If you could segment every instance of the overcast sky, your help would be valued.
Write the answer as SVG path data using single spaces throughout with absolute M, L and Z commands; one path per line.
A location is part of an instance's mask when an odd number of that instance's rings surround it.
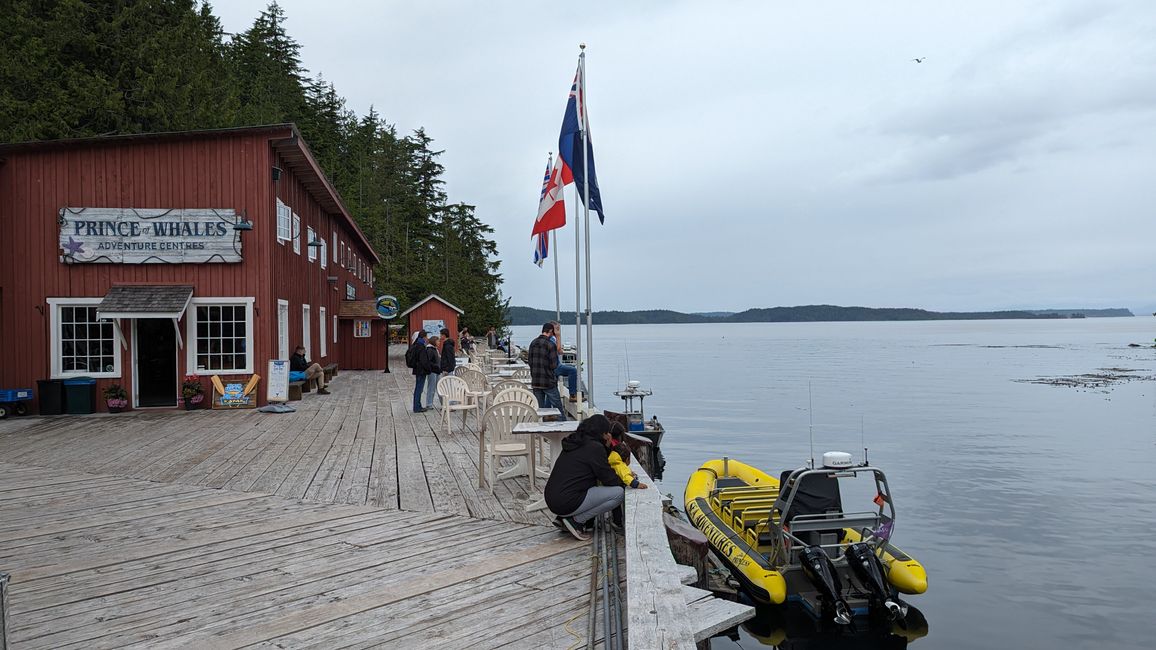
M 360 116 L 372 105 L 403 133 L 424 126 L 441 150 L 450 201 L 475 204 L 481 219 L 495 227 L 507 294 L 515 305 L 551 308 L 554 303 L 553 269 L 533 266 L 530 238 L 547 152 L 556 151 L 558 132 L 581 41 L 587 46 L 588 107 L 607 224 L 591 228 L 594 308 L 702 311 L 819 303 L 956 310 L 1120 306 L 1156 311 L 1156 4 L 1148 0 L 1020 1 L 919 2 L 378 2 L 283 0 L 289 34 L 301 44 L 304 66 L 331 81 Z M 265 0 L 228 0 L 213 6 L 228 32 L 245 30 L 266 4 Z M 570 225 L 559 236 L 564 308 L 574 306 L 574 233 Z

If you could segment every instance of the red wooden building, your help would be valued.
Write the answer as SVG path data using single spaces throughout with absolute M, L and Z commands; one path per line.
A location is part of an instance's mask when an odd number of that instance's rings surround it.
M 345 301 L 340 305 L 338 325 L 341 338 L 345 341 L 340 350 L 339 363 L 341 368 L 382 370 L 386 367 L 385 352 L 385 339 L 388 321 L 384 320 L 378 316 L 375 299 L 362 301 Z
M 400 317 L 407 319 L 408 329 L 411 334 L 423 329 L 431 334 L 440 335 L 440 330 L 443 326 L 450 331 L 452 337 L 456 342 L 458 335 L 458 317 L 465 312 L 435 294 L 431 294 L 400 314 Z
M 287 359 L 297 344 L 305 345 L 308 358 L 325 364 L 338 360 L 344 342 L 337 318 L 341 301 L 372 298 L 373 267 L 380 261 L 292 124 L 245 128 L 137 135 L 0 145 L 0 388 L 31 387 L 40 379 L 97 378 L 98 389 L 116 382 L 127 388 L 131 407 L 172 407 L 178 405 L 181 377 L 186 374 L 209 375 L 238 380 L 266 373 L 268 359 Z M 257 392 L 264 403 L 265 380 Z

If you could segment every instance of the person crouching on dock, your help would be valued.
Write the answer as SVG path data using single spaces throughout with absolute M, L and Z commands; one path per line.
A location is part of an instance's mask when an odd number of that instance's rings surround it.
M 624 483 L 611 467 L 608 458 L 608 449 L 611 444 L 610 421 L 600 413 L 582 421 L 575 432 L 563 439 L 561 452 L 551 472 L 544 490 L 545 503 L 556 516 L 555 525 L 567 531 L 578 540 L 584 541 L 590 539 L 584 530 L 586 524 L 597 516 L 620 507 L 624 500 Z

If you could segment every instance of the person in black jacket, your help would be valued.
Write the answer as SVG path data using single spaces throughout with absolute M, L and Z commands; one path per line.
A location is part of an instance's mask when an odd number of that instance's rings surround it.
M 415 377 L 415 387 L 413 397 L 413 412 L 419 413 L 430 409 L 421 407 L 421 397 L 427 379 L 430 374 L 436 375 L 441 369 L 437 357 L 436 349 L 429 346 L 425 331 L 419 331 L 413 345 L 417 346 L 416 355 L 416 362 L 413 368 L 413 373 Z
M 290 381 L 308 381 L 316 379 L 319 395 L 326 395 L 330 394 L 326 386 L 324 371 L 318 363 L 307 361 L 306 356 L 306 348 L 300 345 L 295 348 L 295 352 L 290 358 Z
M 455 342 L 450 336 L 450 332 L 447 327 L 440 330 L 443 343 L 441 350 L 441 372 L 444 374 L 452 374 L 456 368 L 456 357 Z
M 619 507 L 624 501 L 624 484 L 608 462 L 608 448 L 611 443 L 610 432 L 611 424 L 605 416 L 597 414 L 581 422 L 576 432 L 562 440 L 562 450 L 551 472 L 544 491 L 545 503 L 557 517 L 556 523 L 580 540 L 590 539 L 583 529 L 586 522 L 601 514 Z

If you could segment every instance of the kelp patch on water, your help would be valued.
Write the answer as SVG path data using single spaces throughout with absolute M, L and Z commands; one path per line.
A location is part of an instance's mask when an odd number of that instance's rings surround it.
M 1143 369 L 1123 368 L 1100 368 L 1095 372 L 1074 375 L 1047 377 L 1043 376 L 1029 379 L 1014 380 L 1021 383 L 1032 383 L 1056 386 L 1087 389 L 1108 388 L 1122 383 L 1136 381 L 1151 381 L 1156 380 L 1156 375 L 1144 374 L 1149 371 Z

